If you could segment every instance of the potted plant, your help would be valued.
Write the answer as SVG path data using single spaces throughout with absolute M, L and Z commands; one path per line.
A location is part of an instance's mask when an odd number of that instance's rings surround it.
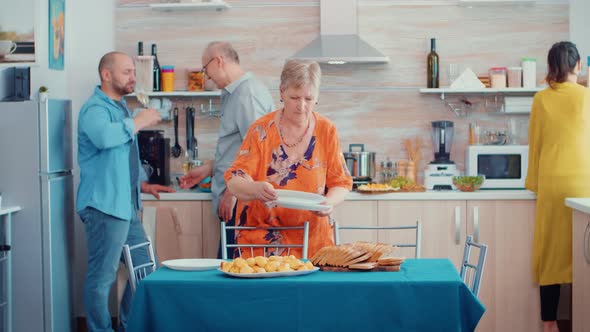
M 41 86 L 39 89 L 39 101 L 42 102 L 46 102 L 48 98 L 48 88 L 45 86 Z

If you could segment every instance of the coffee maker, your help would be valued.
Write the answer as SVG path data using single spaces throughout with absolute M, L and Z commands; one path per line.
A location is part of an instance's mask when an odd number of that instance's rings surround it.
M 145 170 L 149 180 L 149 183 L 170 186 L 170 138 L 164 138 L 164 132 L 161 130 L 145 130 L 138 133 L 139 152 L 141 163 Z
M 448 190 L 455 189 L 452 181 L 452 177 L 460 175 L 455 164 L 450 158 L 450 154 L 454 131 L 453 122 L 449 121 L 434 121 L 432 124 L 432 136 L 435 158 L 430 163 L 425 171 L 425 188 L 432 190 Z

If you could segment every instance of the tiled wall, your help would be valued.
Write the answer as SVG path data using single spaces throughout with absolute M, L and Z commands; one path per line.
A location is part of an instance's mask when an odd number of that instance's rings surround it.
M 390 57 L 390 64 L 322 66 L 323 76 L 319 103 L 316 110 L 336 122 L 344 149 L 351 143 L 365 143 L 367 150 L 377 152 L 377 160 L 407 158 L 402 139 L 422 136 L 423 161 L 419 168 L 421 173 L 425 163 L 433 158 L 430 130 L 430 120 L 450 120 L 455 122 L 455 137 L 452 156 L 462 170 L 469 122 L 476 121 L 485 127 L 504 129 L 510 117 L 527 123 L 528 115 L 492 115 L 494 97 L 488 98 L 488 108 L 480 96 L 468 96 L 475 106 L 462 117 L 457 117 L 437 95 L 422 95 L 417 90 L 425 86 L 426 76 L 425 62 L 431 36 L 437 38 L 437 51 L 441 60 L 441 86 L 448 85 L 448 64 L 453 63 L 472 68 L 476 74 L 483 74 L 492 66 L 517 66 L 523 56 L 536 57 L 538 80 L 542 79 L 546 69 L 545 63 L 546 53 L 553 42 L 568 39 L 569 14 L 567 1 L 539 1 L 533 6 L 480 6 L 471 8 L 457 5 L 457 1 L 438 1 L 360 0 L 359 5 L 359 31 L 364 39 Z M 319 1 L 273 0 L 264 1 L 246 0 L 227 0 L 232 8 L 222 12 L 206 11 L 165 12 L 151 10 L 144 4 L 159 1 L 121 0 L 116 11 L 116 45 L 119 50 L 135 54 L 137 41 L 144 41 L 145 49 L 152 43 L 157 43 L 160 63 L 176 65 L 176 89 L 184 89 L 187 68 L 200 67 L 200 55 L 207 43 L 213 40 L 231 41 L 239 52 L 243 68 L 253 72 L 269 87 L 279 108 L 278 83 L 283 61 L 315 38 L 319 32 Z M 198 117 L 196 130 L 202 158 L 211 158 L 214 152 L 218 119 L 203 115 Z M 179 100 L 179 109 L 188 103 L 208 104 L 208 99 Z M 184 146 L 184 112 L 181 110 L 180 142 Z M 172 137 L 172 122 L 168 121 L 159 126 Z M 180 171 L 180 161 L 173 159 L 173 171 Z M 446 99 L 452 103 L 464 96 Z

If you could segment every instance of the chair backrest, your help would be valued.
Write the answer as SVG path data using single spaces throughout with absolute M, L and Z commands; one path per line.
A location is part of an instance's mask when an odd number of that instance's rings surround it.
M 466 240 L 463 258 L 460 271 L 460 275 L 462 279 L 467 285 L 474 295 L 477 297 L 479 292 L 487 254 L 487 245 L 473 242 L 473 236 L 468 235 Z M 470 263 L 471 249 L 474 247 L 479 249 L 479 255 L 476 264 Z
M 228 226 L 225 222 L 221 221 L 220 223 L 221 231 L 220 229 L 222 252 L 222 258 L 227 260 L 227 248 L 238 248 L 240 257 L 242 253 L 242 248 L 248 248 L 251 252 L 252 256 L 254 256 L 254 248 L 263 248 L 264 257 L 270 253 L 267 249 L 280 249 L 282 248 L 287 249 L 287 255 L 290 255 L 290 250 L 293 248 L 301 248 L 302 252 L 302 259 L 307 259 L 308 251 L 309 223 L 306 221 L 302 226 L 268 227 L 234 226 Z M 256 244 L 227 244 L 227 230 L 234 230 L 238 231 L 245 230 L 255 230 L 257 229 L 282 231 L 298 230 L 302 230 L 303 234 L 301 243 L 291 244 L 270 244 L 266 243 Z
M 131 246 L 127 245 L 123 245 L 123 255 L 128 274 L 128 278 L 132 294 L 134 293 L 137 287 L 138 283 L 150 273 L 155 271 L 156 265 L 154 251 L 150 237 L 147 237 L 146 242 L 141 243 Z M 142 264 L 134 265 L 133 256 L 133 252 L 139 251 L 146 250 L 148 255 L 148 261 Z
M 414 229 L 416 233 L 415 237 L 415 241 L 411 243 L 391 243 L 391 245 L 398 247 L 406 247 L 415 248 L 415 258 L 421 258 L 421 235 L 422 231 L 421 224 L 418 219 L 415 224 L 411 225 L 393 226 L 343 226 L 339 225 L 337 221 L 333 221 L 333 225 L 335 241 L 336 246 L 340 244 L 340 231 L 343 230 L 401 230 Z

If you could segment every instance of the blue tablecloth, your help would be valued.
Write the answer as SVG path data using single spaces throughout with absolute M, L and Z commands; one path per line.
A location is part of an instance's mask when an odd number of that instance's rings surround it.
M 483 306 L 462 281 L 452 263 L 446 259 L 409 259 L 404 262 L 400 272 L 317 272 L 302 276 L 256 279 L 243 279 L 228 277 L 218 271 L 176 271 L 165 268 L 160 268 L 142 281 L 133 299 L 128 328 L 130 332 L 169 331 L 361 331 L 473 331 L 485 310 Z

